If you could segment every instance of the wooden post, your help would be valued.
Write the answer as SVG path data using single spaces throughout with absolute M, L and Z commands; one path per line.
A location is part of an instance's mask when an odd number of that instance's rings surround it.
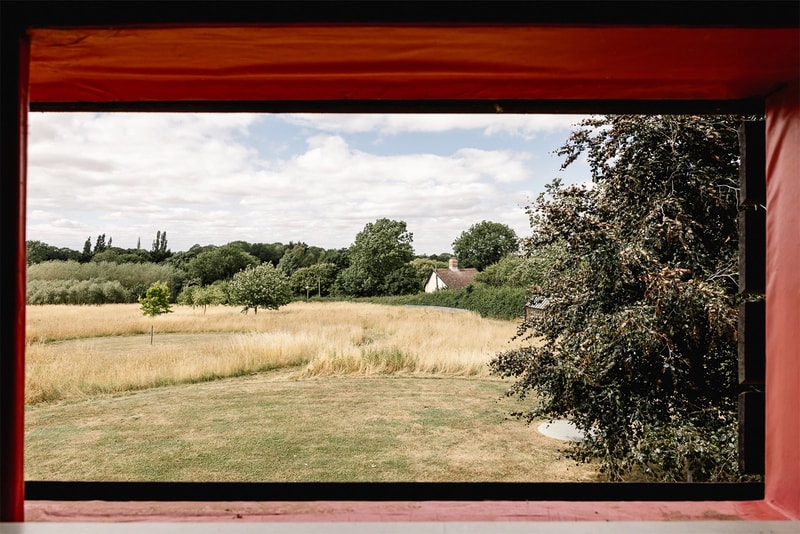
M 738 438 L 738 458 L 740 471 L 744 474 L 764 474 L 765 462 L 765 392 L 749 391 L 740 394 L 738 400 L 738 417 L 739 421 Z
M 764 121 L 745 121 L 739 128 L 740 167 L 739 180 L 739 294 L 763 296 L 766 290 L 766 158 L 765 125 Z M 764 391 L 766 360 L 765 300 L 745 301 L 740 305 L 738 321 L 738 383 L 748 386 L 738 396 L 738 457 L 740 471 L 745 474 L 765 474 L 765 395 Z
M 738 320 L 738 378 L 740 384 L 761 385 L 765 384 L 765 349 L 766 345 L 765 338 L 765 302 L 763 300 L 754 302 L 744 302 L 740 304 Z

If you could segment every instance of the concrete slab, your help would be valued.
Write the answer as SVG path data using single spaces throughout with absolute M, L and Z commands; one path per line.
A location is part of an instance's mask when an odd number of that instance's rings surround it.
M 584 433 L 580 430 L 571 422 L 567 420 L 556 420 L 542 423 L 536 428 L 540 433 L 548 437 L 564 441 L 571 441 L 575 442 L 582 441 L 585 437 Z

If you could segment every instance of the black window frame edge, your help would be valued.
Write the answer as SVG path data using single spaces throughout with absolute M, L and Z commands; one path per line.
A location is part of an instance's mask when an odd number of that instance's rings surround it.
M 489 24 L 598 25 L 609 27 L 636 26 L 787 28 L 796 27 L 800 19 L 800 3 L 786 0 L 692 0 L 635 2 L 622 0 L 569 0 L 541 0 L 536 2 L 535 9 L 523 10 L 516 1 L 478 1 L 460 2 L 456 9 L 450 1 L 403 2 L 357 1 L 326 2 L 322 1 L 274 2 L 266 9 L 251 1 L 234 0 L 226 2 L 223 10 L 215 2 L 201 1 L 192 3 L 191 9 L 187 9 L 185 2 L 172 0 L 156 2 L 136 1 L 36 1 L 3 0 L 3 8 L 16 10 L 18 17 L 33 27 L 108 26 L 124 25 L 223 24 L 308 24 L 323 23 L 346 24 L 464 24 L 485 25 Z
M 764 115 L 765 104 L 763 99 L 721 100 L 580 100 L 466 99 L 461 100 L 318 100 L 296 101 L 184 101 L 176 102 L 158 101 L 89 103 L 73 102 L 35 102 L 29 106 L 29 112 L 102 112 L 137 113 L 141 112 L 224 113 L 320 113 L 343 114 L 366 113 L 404 114 L 408 113 L 499 114 L 566 114 L 583 115 L 614 114 L 670 115 L 692 114 L 701 115 Z
M 356 501 L 371 502 L 409 501 L 571 501 L 747 501 L 764 499 L 764 484 L 759 482 L 736 483 L 590 482 L 306 482 L 160 482 L 98 481 L 25 481 L 26 500 L 71 501 L 151 501 L 222 502 L 239 501 L 262 502 Z

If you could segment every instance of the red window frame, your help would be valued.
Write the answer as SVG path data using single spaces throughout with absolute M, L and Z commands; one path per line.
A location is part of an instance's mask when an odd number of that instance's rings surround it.
M 387 99 L 367 97 L 360 99 L 197 101 L 186 100 L 49 102 L 33 101 L 31 109 L 266 111 L 411 111 L 492 112 L 502 110 L 612 113 L 617 112 L 751 112 L 765 108 L 767 116 L 768 188 L 772 179 L 768 228 L 768 261 L 767 315 L 775 320 L 768 326 L 767 481 L 762 494 L 746 496 L 787 511 L 789 515 L 800 516 L 800 481 L 794 448 L 799 436 L 797 428 L 785 430 L 793 416 L 791 403 L 797 399 L 797 379 L 780 373 L 797 368 L 793 346 L 785 334 L 791 324 L 779 319 L 797 305 L 796 280 L 783 273 L 782 268 L 796 264 L 798 239 L 791 234 L 792 204 L 800 195 L 792 176 L 797 166 L 797 155 L 787 154 L 799 131 L 797 77 L 782 75 L 760 82 L 771 82 L 773 92 L 731 97 L 728 90 L 742 80 L 725 80 L 706 97 L 671 99 L 663 96 L 614 98 L 616 89 L 609 89 L 601 99 L 514 98 L 514 89 L 504 99 L 430 98 Z M 26 130 L 29 99 L 29 31 L 36 28 L 83 27 L 111 24 L 136 27 L 167 24 L 177 28 L 208 24 L 241 24 L 254 14 L 246 4 L 229 3 L 224 14 L 211 7 L 158 6 L 159 11 L 143 9 L 141 4 L 123 2 L 110 4 L 55 3 L 42 10 L 17 1 L 3 3 L 2 62 L 4 77 L 2 100 L 2 229 L 11 253 L 2 263 L 2 318 L 3 342 L 0 364 L 0 468 L 2 475 L 0 521 L 23 519 L 25 492 L 22 463 L 24 402 L 25 190 Z M 681 7 L 671 3 L 627 4 L 608 11 L 608 4 L 583 5 L 581 10 L 543 1 L 537 15 L 521 16 L 513 3 L 469 3 L 455 15 L 436 16 L 428 5 L 423 14 L 412 6 L 387 14 L 383 7 L 365 5 L 322 7 L 313 15 L 303 6 L 281 8 L 261 22 L 359 25 L 378 22 L 424 27 L 433 25 L 492 26 L 500 33 L 509 25 L 554 26 L 589 26 L 611 32 L 621 25 L 647 29 L 652 27 L 699 28 L 759 28 L 768 36 L 786 29 L 797 30 L 797 6 L 792 2 L 731 2 L 711 10 L 693 10 L 690 2 Z M 461 485 L 450 497 L 474 500 L 497 494 L 497 488 Z M 421 489 L 423 498 L 437 499 L 444 487 L 411 487 L 408 494 L 397 485 L 384 498 L 402 499 Z M 536 498 L 553 488 L 509 488 L 507 498 Z M 786 46 L 784 40 L 775 40 L 784 44 L 773 52 L 796 57 L 798 44 Z M 643 495 L 630 485 L 617 496 L 624 500 Z M 241 485 L 242 496 L 270 496 L 263 486 L 256 495 Z M 698 498 L 711 496 L 708 485 L 698 490 Z M 212 486 L 204 485 L 198 492 L 204 499 Z M 114 490 L 130 497 L 122 483 Z M 324 486 L 313 486 L 308 491 L 325 491 Z

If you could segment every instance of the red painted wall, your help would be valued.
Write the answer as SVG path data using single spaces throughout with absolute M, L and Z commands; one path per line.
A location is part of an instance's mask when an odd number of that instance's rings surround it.
M 450 47 L 453 57 L 442 62 L 442 31 L 438 31 L 427 47 L 391 47 L 395 76 L 378 83 L 373 79 L 376 64 L 385 68 L 385 57 L 362 45 L 350 47 L 350 56 L 332 48 L 327 64 L 317 54 L 305 53 L 299 58 L 271 55 L 249 44 L 259 68 L 274 75 L 256 79 L 245 94 L 230 93 L 240 80 L 252 80 L 253 65 L 245 65 L 222 78 L 209 68 L 207 55 L 197 54 L 204 61 L 191 61 L 183 54 L 173 56 L 182 84 L 170 79 L 158 86 L 163 70 L 150 70 L 150 81 L 119 68 L 138 58 L 145 65 L 168 60 L 160 43 L 145 39 L 133 43 L 125 40 L 132 33 L 95 31 L 84 40 L 51 41 L 62 34 L 32 31 L 31 95 L 34 101 L 142 101 L 144 90 L 160 89 L 148 99 L 249 98 L 481 98 L 706 99 L 726 100 L 762 96 L 787 79 L 798 79 L 798 29 L 751 31 L 731 35 L 731 30 L 676 31 L 650 28 L 637 30 L 632 41 L 620 40 L 627 33 L 600 28 L 602 39 L 581 37 L 579 29 L 570 40 L 561 28 L 555 37 L 547 30 L 537 38 L 543 49 L 508 49 L 517 41 L 508 41 L 509 28 L 496 28 L 484 41 L 495 53 L 487 57 L 469 55 L 476 48 Z M 766 502 L 800 520 L 800 309 L 800 86 L 797 81 L 767 99 L 767 383 Z M 5 238 L 18 246 L 11 259 L 5 259 L 2 281 L 9 290 L 5 335 L 0 342 L 0 427 L 3 441 L 0 447 L 0 520 L 22 520 L 22 428 L 24 377 L 24 150 L 28 79 L 26 48 L 19 64 L 20 26 L 11 26 L 4 10 L 3 55 L 3 156 L 0 166 L 3 183 L 0 212 L 6 216 L 0 230 Z M 291 59 L 282 73 L 297 85 L 274 84 L 275 60 Z M 204 84 L 187 84 L 187 66 L 202 65 L 199 77 Z M 360 59 L 357 72 L 341 72 L 345 57 Z M 307 77 L 312 68 L 329 85 L 316 87 Z M 172 30 L 160 33 L 183 46 L 190 42 Z M 219 48 L 216 57 L 220 61 L 238 57 Z M 361 91 L 353 94 L 350 83 L 354 78 L 364 84 Z M 198 48 L 207 34 L 186 29 L 197 38 Z M 478 33 L 472 32 L 461 38 L 474 42 Z M 241 34 L 235 33 L 228 42 L 235 46 Z M 346 84 L 337 84 L 341 75 L 350 76 Z M 312 43 L 318 32 L 307 33 Z M 533 42 L 530 34 L 519 42 Z M 346 44 L 354 38 L 348 29 Z
M 551 99 L 629 100 L 744 99 L 773 92 L 777 81 L 794 79 L 800 59 L 800 31 L 795 28 L 707 28 L 647 27 L 481 26 L 465 27 L 389 25 L 252 26 L 31 29 L 31 102 L 88 102 L 320 100 Z
M 800 337 L 800 222 L 800 84 L 796 82 L 767 100 L 766 129 L 767 151 L 767 216 L 766 359 L 766 433 L 765 500 L 792 517 L 800 519 Z

